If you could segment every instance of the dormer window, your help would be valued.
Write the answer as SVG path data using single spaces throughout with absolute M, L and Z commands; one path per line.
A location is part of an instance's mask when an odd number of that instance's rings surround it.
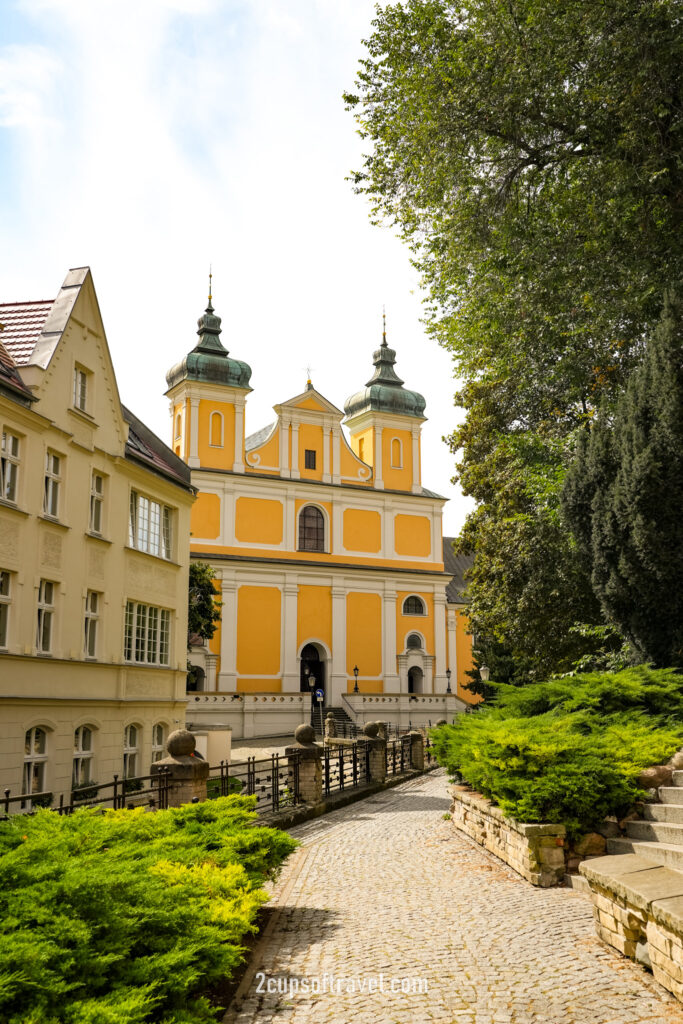
M 87 408 L 88 394 L 88 373 L 82 368 L 77 366 L 74 370 L 73 387 L 73 406 L 80 411 L 85 412 Z
M 316 468 L 316 450 L 305 449 L 305 468 L 315 470 Z

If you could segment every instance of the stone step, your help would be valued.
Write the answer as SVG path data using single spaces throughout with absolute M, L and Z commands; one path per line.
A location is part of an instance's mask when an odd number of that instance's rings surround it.
M 655 821 L 636 820 L 628 822 L 626 830 L 628 838 L 640 839 L 680 845 L 683 854 L 683 824 L 679 824 Z
M 658 864 L 662 864 L 674 870 L 683 871 L 683 846 L 661 842 L 640 840 L 634 838 L 620 837 L 607 840 L 607 853 L 612 854 L 636 854 L 648 860 Z
M 683 805 L 683 788 L 679 787 L 659 787 L 659 796 L 661 801 L 666 804 L 678 804 Z
M 673 773 L 673 786 L 683 788 L 683 770 L 675 770 Z
M 648 803 L 644 804 L 642 814 L 645 820 L 662 822 L 683 824 L 683 801 L 680 803 L 666 803 L 652 804 Z

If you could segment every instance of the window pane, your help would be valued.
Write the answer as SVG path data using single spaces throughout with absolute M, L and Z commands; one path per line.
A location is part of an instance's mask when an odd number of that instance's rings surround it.
M 136 614 L 136 629 L 135 652 L 135 660 L 141 662 L 145 660 L 144 656 L 145 652 L 146 608 L 144 605 L 137 605 Z
M 9 596 L 10 578 L 9 573 L 5 571 L 0 571 L 0 596 Z
M 8 634 L 8 628 L 9 608 L 7 604 L 0 604 L 0 648 L 3 648 L 7 646 Z
M 151 663 L 155 663 L 157 659 L 158 631 L 158 609 L 150 606 L 149 611 L 148 626 L 147 649 L 147 656 L 146 660 Z
M 43 755 L 46 751 L 46 734 L 44 730 L 40 728 L 35 728 L 34 733 L 33 752 L 38 755 Z
M 134 607 L 132 602 L 127 602 L 126 606 L 124 638 L 124 658 L 129 661 L 132 660 L 133 638 L 133 629 Z

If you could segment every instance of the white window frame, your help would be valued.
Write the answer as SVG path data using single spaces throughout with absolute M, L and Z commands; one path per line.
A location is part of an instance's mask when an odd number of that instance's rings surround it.
M 167 729 L 166 723 L 161 722 L 153 724 L 152 731 L 152 763 L 161 760 L 165 755 L 166 751 Z
M 402 605 L 402 615 L 407 616 L 419 616 L 423 617 L 427 615 L 427 611 L 425 601 L 420 595 L 414 594 L 410 594 L 404 598 Z M 411 612 L 406 610 L 407 602 L 412 599 L 417 599 L 420 603 L 422 611 L 418 612 Z
M 36 653 L 47 655 L 52 654 L 53 648 L 56 605 L 55 598 L 57 584 L 53 581 L 41 578 L 39 586 L 37 610 Z M 44 642 L 47 634 L 47 644 Z
M 74 368 L 72 400 L 74 408 L 81 412 L 87 412 L 88 405 L 89 373 L 81 366 L 77 364 Z
M 12 573 L 6 570 L 0 570 L 0 650 L 7 650 L 9 637 L 10 616 L 10 612 L 12 597 Z
M 0 499 L 13 504 L 17 503 L 18 486 L 21 451 L 21 438 L 3 427 L 0 442 Z
M 93 775 L 92 768 L 94 756 L 94 737 L 95 729 L 88 725 L 81 725 L 74 730 L 74 746 L 72 764 L 72 789 L 93 782 Z
M 142 728 L 138 723 L 133 723 L 126 726 L 124 730 L 123 753 L 123 779 L 136 777 L 138 773 L 138 762 L 140 754 L 140 737 Z
M 131 488 L 129 506 L 129 546 L 135 549 L 170 561 L 172 556 L 173 534 L 173 509 Z
M 64 457 L 49 449 L 46 451 L 44 485 L 43 514 L 54 519 L 59 519 L 60 494 L 63 477 L 62 466 Z M 55 459 L 57 464 L 55 469 Z
M 22 809 L 31 811 L 32 807 L 31 796 L 37 793 L 46 792 L 46 773 L 48 758 L 48 729 L 43 726 L 34 726 L 25 732 L 25 747 L 22 774 L 22 793 L 27 799 L 21 802 Z M 43 737 L 43 750 L 37 749 L 36 739 L 39 732 Z M 38 778 L 41 783 L 38 787 L 35 783 Z
M 153 665 L 165 667 L 170 666 L 171 626 L 171 610 L 133 601 L 127 601 L 125 610 L 124 631 L 124 660 L 129 663 Z
M 224 448 L 224 418 L 222 413 L 218 411 L 212 411 L 209 418 L 209 446 L 216 448 Z M 218 417 L 220 425 L 220 441 L 217 445 L 213 440 L 213 423 L 214 417 Z
M 98 627 L 100 612 L 100 603 L 101 593 L 96 591 L 88 590 L 85 599 L 84 628 L 84 654 L 86 659 L 91 660 L 97 660 L 98 640 Z
M 416 630 L 411 630 L 406 634 L 405 643 L 405 649 L 406 653 L 414 652 L 418 652 L 422 653 L 426 652 L 425 637 Z M 409 638 L 415 635 L 420 641 L 420 646 L 416 647 L 409 644 Z
M 104 502 L 105 478 L 103 474 L 96 470 L 92 470 L 91 477 L 90 499 L 89 510 L 89 532 L 99 536 L 103 536 L 104 516 Z M 101 485 L 99 491 L 97 487 L 98 480 Z

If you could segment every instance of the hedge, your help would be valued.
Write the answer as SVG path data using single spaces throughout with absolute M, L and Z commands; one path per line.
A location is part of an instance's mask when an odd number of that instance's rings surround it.
M 667 761 L 683 744 L 683 677 L 672 670 L 654 670 L 642 666 L 617 673 L 593 673 L 520 687 L 496 684 L 493 702 L 432 731 L 436 757 L 454 777 L 459 777 L 499 805 L 505 815 L 527 822 L 555 822 L 564 823 L 571 835 L 593 828 L 609 815 L 623 816 L 643 794 L 636 781 L 643 768 Z
M 216 1020 L 216 1010 L 204 993 L 231 974 L 242 960 L 242 938 L 254 931 L 257 912 L 267 897 L 261 887 L 297 844 L 286 833 L 254 825 L 253 798 L 229 797 L 152 813 L 143 809 L 100 812 L 84 808 L 67 817 L 42 809 L 30 817 L 17 815 L 0 824 L 0 1020 L 9 1024 L 207 1024 Z

